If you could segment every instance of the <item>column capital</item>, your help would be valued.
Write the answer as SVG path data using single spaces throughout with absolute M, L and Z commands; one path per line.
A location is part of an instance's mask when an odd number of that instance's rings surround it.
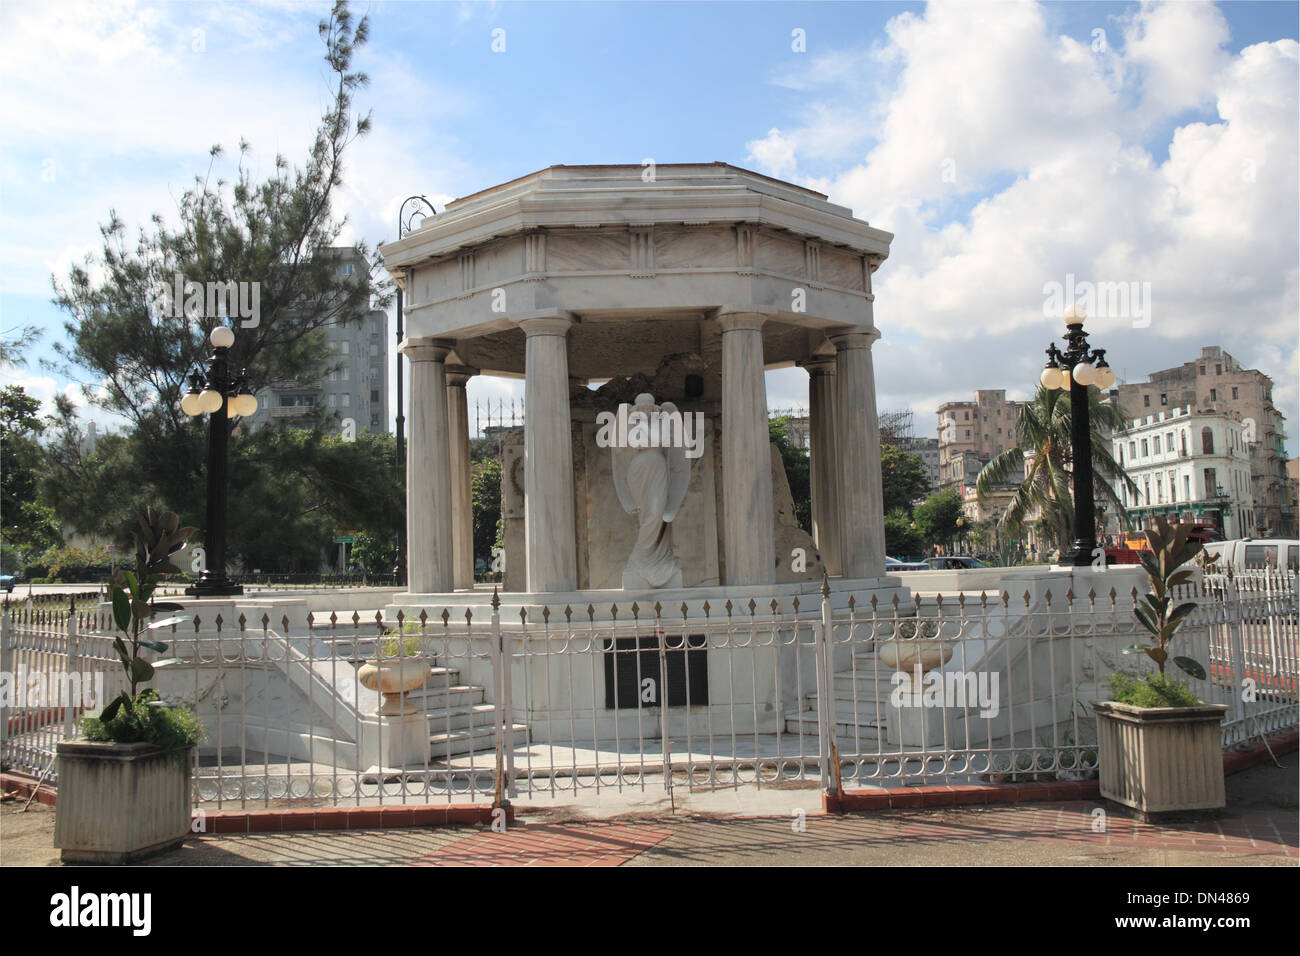
M 750 310 L 732 310 L 725 307 L 717 312 L 716 320 L 723 333 L 742 330 L 749 331 L 760 331 L 769 317 L 761 312 Z
M 446 383 L 448 387 L 465 387 L 469 379 L 479 374 L 480 369 L 468 366 L 453 364 L 446 364 Z
M 797 363 L 799 367 L 804 368 L 811 377 L 823 375 L 835 375 L 837 370 L 836 357 L 832 355 L 816 355 L 806 360 Z
M 874 342 L 881 337 L 879 331 L 873 328 L 868 330 L 854 329 L 847 329 L 829 332 L 826 337 L 835 347 L 838 352 L 853 349 L 870 349 Z
M 576 322 L 573 316 L 561 310 L 555 309 L 548 309 L 531 314 L 527 314 L 515 319 L 516 325 L 523 330 L 528 337 L 539 335 L 567 336 L 568 331 Z
M 454 344 L 447 341 L 429 336 L 409 337 L 401 342 L 398 347 L 399 352 L 406 356 L 410 362 L 442 362 L 452 350 Z

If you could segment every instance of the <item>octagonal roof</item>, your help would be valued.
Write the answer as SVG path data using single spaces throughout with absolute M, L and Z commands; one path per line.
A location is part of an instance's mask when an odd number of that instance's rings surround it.
M 881 260 L 887 257 L 892 234 L 854 218 L 850 209 L 829 202 L 824 194 L 721 162 L 694 164 L 552 166 L 453 201 L 440 214 L 424 219 L 421 225 L 400 240 L 379 246 L 386 267 L 398 277 L 402 267 L 446 256 L 495 239 L 536 229 L 622 225 L 639 226 L 666 223 L 693 225 L 732 222 L 758 223 Z

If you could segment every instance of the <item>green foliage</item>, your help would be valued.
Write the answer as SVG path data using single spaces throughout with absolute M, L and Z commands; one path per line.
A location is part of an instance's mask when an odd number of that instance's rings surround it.
M 1067 390 L 1050 390 L 1039 386 L 1032 401 L 1022 407 L 1015 426 L 1016 446 L 996 455 L 981 471 L 975 486 L 980 503 L 987 503 L 997 484 L 1017 483 L 1016 493 L 999 521 L 999 534 L 1017 538 L 1032 521 L 1039 521 L 1040 539 L 1053 540 L 1061 550 L 1069 545 L 1073 522 L 1071 424 L 1070 396 Z M 1110 482 L 1121 479 L 1135 496 L 1138 489 L 1111 454 L 1112 436 L 1127 432 L 1127 418 L 1118 406 L 1100 401 L 1100 391 L 1088 389 L 1095 501 L 1114 510 L 1124 527 L 1128 527 L 1127 513 Z
M 944 544 L 952 541 L 958 533 L 957 519 L 963 516 L 961 497 L 955 489 L 949 488 L 931 495 L 913 510 L 913 516 L 923 541 L 929 544 Z
M 912 503 L 926 494 L 930 489 L 923 458 L 884 442 L 881 447 L 882 485 L 884 509 L 887 514 L 899 508 L 910 514 L 913 507 Z
M 1201 703 L 1187 685 L 1176 679 L 1162 674 L 1148 674 L 1141 678 L 1121 673 L 1112 673 L 1108 677 L 1111 699 L 1117 702 L 1147 708 L 1184 707 L 1196 706 Z
M 355 536 L 356 540 L 351 549 L 351 561 L 366 573 L 372 575 L 388 574 L 396 563 L 396 551 L 390 537 L 387 544 L 377 540 L 365 531 L 360 531 Z
M 165 706 L 159 699 L 156 691 L 149 689 L 119 706 L 110 718 L 88 716 L 81 718 L 80 725 L 83 736 L 89 741 L 110 741 L 122 743 L 147 742 L 160 746 L 165 751 L 184 751 L 199 741 L 203 734 L 203 727 L 194 713 L 187 708 Z
M 1168 649 L 1173 638 L 1185 620 L 1197 607 L 1196 602 L 1187 602 L 1174 606 L 1174 589 L 1191 581 L 1195 575 L 1195 569 L 1185 566 L 1204 550 L 1199 542 L 1188 541 L 1192 526 L 1182 525 L 1172 529 L 1165 517 L 1157 516 L 1154 521 L 1155 527 L 1147 530 L 1146 537 L 1151 550 L 1140 552 L 1139 556 L 1152 590 L 1141 597 L 1134 610 L 1137 620 L 1154 638 L 1152 645 L 1138 645 L 1125 649 L 1125 653 L 1143 652 L 1156 663 L 1160 674 L 1164 675 L 1166 662 L 1170 659 Z M 1173 657 L 1173 662 L 1185 672 L 1199 679 L 1205 679 L 1205 671 L 1199 663 L 1187 657 Z
M 70 546 L 49 549 L 40 557 L 40 562 L 46 569 L 46 574 L 53 582 L 91 582 L 105 578 L 112 560 L 110 553 L 104 547 L 82 548 Z
M 178 410 L 189 370 L 207 359 L 207 336 L 218 318 L 191 319 L 161 307 L 159 290 L 175 281 L 256 283 L 259 291 L 257 326 L 237 326 L 229 363 L 247 370 L 253 391 L 269 383 L 318 379 L 330 363 L 323 330 L 329 325 L 358 321 L 387 302 L 365 275 L 342 275 L 335 250 L 345 222 L 334 217 L 330 203 L 342 184 L 343 159 L 351 142 L 369 129 L 369 118 L 353 116 L 353 94 L 367 79 L 352 67 L 352 57 L 367 40 L 368 20 L 354 21 L 346 3 L 339 0 L 321 26 L 331 92 L 310 151 L 301 167 L 277 156 L 265 179 L 254 180 L 241 142 L 239 165 L 230 183 L 208 171 L 180 196 L 175 216 L 159 216 L 132 242 L 122 221 L 110 210 L 101 232 L 101 251 L 54 282 L 56 304 L 67 312 L 68 343 L 56 346 L 69 376 L 104 386 L 103 394 L 88 390 L 87 399 L 128 419 L 126 433 L 102 438 L 90 455 L 82 455 L 81 433 L 69 407 L 49 451 L 52 463 L 41 494 L 76 529 L 115 538 L 123 525 L 149 501 L 166 500 L 194 524 L 205 515 L 206 418 L 190 418 Z M 395 531 L 391 457 L 383 470 L 373 466 L 374 445 L 359 437 L 355 449 L 329 443 L 318 435 L 305 446 L 275 434 L 248 436 L 232 424 L 229 550 L 247 566 L 315 570 L 336 527 L 364 528 L 383 541 Z M 353 251 L 369 259 L 368 247 L 358 243 Z M 212 148 L 214 165 L 222 151 Z
M 500 460 L 494 457 L 482 457 L 471 463 L 471 500 L 473 516 L 473 546 L 475 562 L 481 560 L 491 564 L 493 548 L 502 547 L 501 492 L 502 470 Z
M 801 528 L 808 534 L 812 534 L 811 503 L 810 460 L 807 451 L 792 441 L 788 430 L 789 416 L 769 418 L 769 441 L 776 445 L 784 466 L 794 505 L 794 517 Z
M 900 508 L 888 513 L 885 517 L 885 532 L 886 554 L 904 560 L 922 556 L 926 550 L 925 542 L 919 531 L 912 528 L 913 518 L 907 511 Z
M 62 540 L 57 520 L 52 509 L 39 501 L 39 483 L 45 468 L 45 455 L 37 439 L 46 431 L 47 421 L 38 415 L 40 403 L 17 385 L 0 388 L 0 566 L 8 570 L 17 568 Z
M 421 653 L 423 642 L 419 636 L 406 636 L 399 642 L 397 636 L 391 636 L 383 639 L 380 644 L 380 658 L 389 658 L 417 656 Z M 404 633 L 409 624 L 403 627 Z

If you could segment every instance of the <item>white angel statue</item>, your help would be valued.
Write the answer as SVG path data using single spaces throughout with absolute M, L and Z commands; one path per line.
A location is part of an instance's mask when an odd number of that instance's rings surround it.
M 656 405 L 652 394 L 638 394 L 630 411 L 624 406 L 619 409 L 619 419 L 628 422 L 627 439 L 613 444 L 613 479 L 619 500 L 625 510 L 638 518 L 637 540 L 622 574 L 623 589 L 680 587 L 682 583 L 681 561 L 673 553 L 671 524 L 684 500 L 690 475 L 690 464 L 682 439 L 681 418 L 672 402 Z

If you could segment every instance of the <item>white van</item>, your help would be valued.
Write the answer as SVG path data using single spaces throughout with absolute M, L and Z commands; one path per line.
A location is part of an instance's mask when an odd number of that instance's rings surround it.
M 1257 539 L 1246 538 L 1208 543 L 1203 546 L 1207 553 L 1215 558 L 1217 564 L 1224 568 L 1230 568 L 1235 571 L 1258 569 L 1287 570 L 1293 573 L 1300 571 L 1300 542 L 1296 539 Z

